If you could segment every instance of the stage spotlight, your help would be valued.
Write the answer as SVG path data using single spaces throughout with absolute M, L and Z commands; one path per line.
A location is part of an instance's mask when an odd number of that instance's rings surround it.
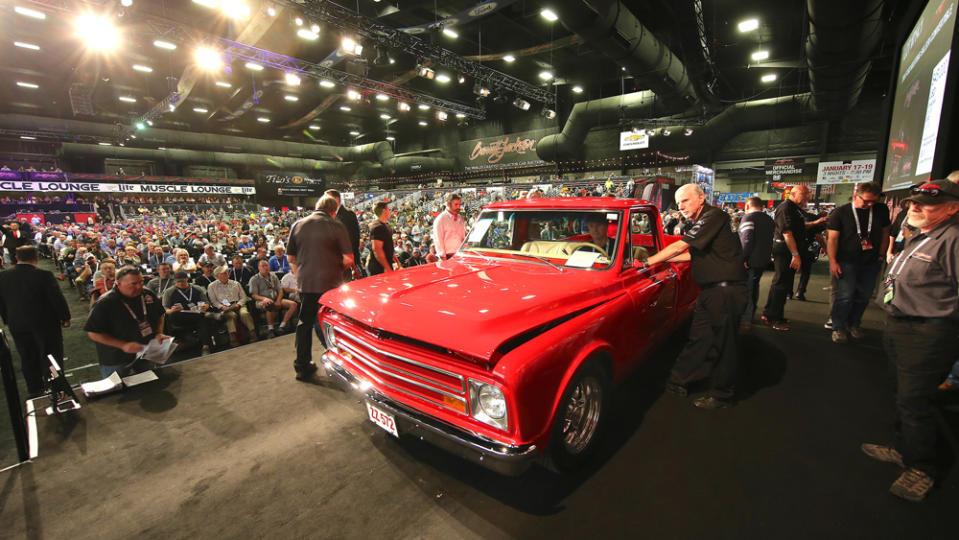
M 387 136 L 385 139 L 388 141 L 395 141 L 395 137 L 391 136 Z
M 292 95 L 285 95 L 284 98 L 287 101 L 294 102 L 298 102 L 299 100 L 298 96 Z
M 192 0 L 192 2 L 205 7 L 211 8 L 215 8 L 219 7 L 219 0 Z
M 117 30 L 109 20 L 104 17 L 88 14 L 83 14 L 74 23 L 78 35 L 86 44 L 90 48 L 103 51 L 112 49 L 119 43 L 119 34 Z
M 358 92 L 354 90 L 348 90 L 347 94 L 347 98 L 351 100 L 357 101 L 361 99 L 362 95 Z
M 446 121 L 448 117 L 448 114 L 444 111 L 437 111 L 437 119 L 441 121 Z
M 344 112 L 349 112 L 352 110 L 351 107 L 347 106 L 340 106 L 339 109 L 340 110 Z
M 451 81 L 451 78 L 446 74 L 442 74 L 442 73 L 436 76 L 436 80 L 441 83 L 447 83 Z
M 552 72 L 544 71 L 539 73 L 539 78 L 548 81 L 548 80 L 552 80 L 554 76 L 553 76 Z
M 146 120 L 146 124 L 152 127 L 155 124 L 150 120 Z
M 431 109 L 430 108 L 430 106 L 425 104 L 419 104 L 418 107 L 419 110 L 423 110 L 423 111 Z
M 456 113 L 456 118 L 461 119 L 465 118 L 466 116 L 465 114 L 461 113 Z
M 407 103 L 403 102 L 398 103 L 398 108 L 400 111 L 407 112 L 411 110 L 411 106 Z
M 221 81 L 216 81 L 215 85 L 219 87 L 227 88 L 231 88 L 232 86 L 229 82 Z
M 531 106 L 529 102 L 521 98 L 517 98 L 513 101 L 513 105 L 518 108 L 525 111 L 529 110 Z
M 389 96 L 385 94 L 379 93 L 376 95 L 376 99 L 380 101 L 387 101 L 389 100 Z
M 512 54 L 508 54 L 503 57 L 504 62 L 511 63 L 516 60 L 515 56 L 511 55 Z
M 488 97 L 490 94 L 490 90 L 478 83 L 474 87 L 473 92 L 477 95 L 483 97 Z
M 40 11 L 35 10 L 19 6 L 15 6 L 14 11 L 18 14 L 28 17 L 40 20 L 46 20 L 46 14 Z
M 417 65 L 416 71 L 418 76 L 428 79 L 433 79 L 435 76 L 435 71 L 432 69 L 424 65 Z
M 320 28 L 319 25 L 314 23 L 310 26 L 310 30 L 314 33 L 318 34 L 320 32 Z
M 551 22 L 555 22 L 559 18 L 557 14 L 548 8 L 541 9 L 540 15 L 547 20 Z
M 135 103 L 136 99 L 132 97 L 126 96 L 121 96 L 117 98 L 119 99 L 117 100 L 128 103 Z
M 671 134 L 671 130 L 667 128 L 664 128 L 662 132 L 663 136 L 670 136 Z
M 249 17 L 251 12 L 249 7 L 245 1 L 241 0 L 221 0 L 222 10 L 226 16 L 235 19 L 245 19 Z
M 424 127 L 428 126 L 428 122 L 424 121 L 419 121 L 418 124 L 419 126 Z
M 341 40 L 341 48 L 345 53 L 350 54 L 357 56 L 361 55 L 364 47 L 351 38 L 346 37 Z
M 252 62 L 246 62 L 245 65 L 246 68 L 253 71 L 262 71 L 264 68 L 264 66 L 260 64 Z
M 194 57 L 199 68 L 206 70 L 211 71 L 222 69 L 223 64 L 223 60 L 218 52 L 208 47 L 201 47 L 196 50 Z
M 360 135 L 361 134 L 357 131 L 353 130 L 349 132 L 349 136 L 350 135 L 355 137 Z
M 303 20 L 301 17 L 297 17 L 293 20 L 297 27 L 298 26 L 302 26 L 303 24 Z
M 331 81 L 327 80 L 321 80 L 319 84 L 323 87 L 327 88 L 331 88 L 335 87 L 335 83 Z
M 689 136 L 693 134 L 694 130 L 690 128 L 686 128 L 684 131 L 684 135 L 687 136 Z
M 131 7 L 133 3 L 133 0 L 121 0 L 120 4 L 124 7 Z
M 135 125 L 137 130 L 144 130 L 146 126 L 145 125 L 143 122 L 137 122 Z
M 749 32 L 758 29 L 759 25 L 758 19 L 753 18 L 742 21 L 737 25 L 739 32 Z
M 556 111 L 545 107 L 544 108 L 541 112 L 542 116 L 547 119 L 554 119 L 557 115 Z
M 584 90 L 581 86 L 577 85 L 572 87 L 572 91 L 575 93 L 579 94 L 583 92 Z
M 320 126 L 318 125 L 312 124 L 308 126 L 309 129 L 314 131 L 319 130 L 320 130 Z
M 195 112 L 202 114 L 208 113 L 208 109 L 203 107 L 194 107 L 192 110 Z
M 307 40 L 316 40 L 318 37 L 318 33 L 316 33 L 304 28 L 302 28 L 297 31 L 297 36 Z
M 465 75 L 460 74 L 457 79 L 457 80 L 459 84 L 463 84 L 466 82 L 466 78 Z
M 155 47 L 164 49 L 169 50 L 175 50 L 177 47 L 177 45 L 172 43 L 160 40 L 153 41 Z
M 257 120 L 258 122 L 263 123 L 269 123 L 270 121 L 270 119 L 266 117 L 258 117 Z
M 268 15 L 272 17 L 274 17 L 276 16 L 276 12 L 275 8 L 271 6 L 267 10 Z
M 385 114 L 380 114 L 379 117 L 384 120 L 390 120 L 392 117 L 390 115 L 383 113 Z
M 287 85 L 294 86 L 299 86 L 301 82 L 301 78 L 297 75 L 293 73 L 287 72 L 285 75 L 285 81 Z
M 458 33 L 454 30 L 451 28 L 444 28 L 442 32 L 445 35 L 453 39 L 457 39 L 458 37 Z
M 767 60 L 771 54 L 766 50 L 760 50 L 751 54 L 751 59 L 754 61 L 760 61 Z
M 770 83 L 776 81 L 777 77 L 778 76 L 774 73 L 770 73 L 770 74 L 763 75 L 761 78 L 761 82 L 766 83 Z

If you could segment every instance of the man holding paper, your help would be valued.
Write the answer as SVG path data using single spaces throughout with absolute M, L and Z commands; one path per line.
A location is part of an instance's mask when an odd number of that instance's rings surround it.
M 140 268 L 133 266 L 123 266 L 116 274 L 116 287 L 102 296 L 94 305 L 84 328 L 91 340 L 95 341 L 102 376 L 106 378 L 116 372 L 123 376 L 151 369 L 150 363 L 138 358 L 137 354 L 154 338 L 160 342 L 171 337 L 163 334 L 163 309 L 159 300 L 153 292 L 144 288 L 144 280 Z
M 197 329 L 202 347 L 202 356 L 210 354 L 215 321 L 219 318 L 219 312 L 211 311 L 206 291 L 199 287 L 189 283 L 189 273 L 182 271 L 174 273 L 175 286 L 165 290 L 162 296 L 162 304 L 166 312 L 166 316 L 170 323 L 182 327 Z

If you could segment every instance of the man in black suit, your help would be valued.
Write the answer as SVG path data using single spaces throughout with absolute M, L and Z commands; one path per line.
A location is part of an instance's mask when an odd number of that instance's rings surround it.
M 757 197 L 749 197 L 745 204 L 746 213 L 741 220 L 738 232 L 743 249 L 744 263 L 747 270 L 747 289 L 749 296 L 746 308 L 741 318 L 741 327 L 747 328 L 751 326 L 758 300 L 760 280 L 765 269 L 769 263 L 772 251 L 774 233 L 776 226 L 772 218 L 765 214 L 762 210 L 762 200 Z
M 344 274 L 344 281 L 350 281 L 361 277 L 359 269 L 360 254 L 359 252 L 360 230 L 358 220 L 354 212 L 348 209 L 342 204 L 341 195 L 337 190 L 331 189 L 323 193 L 334 198 L 339 206 L 334 218 L 345 226 L 349 237 L 354 259 L 354 266 L 351 268 L 347 268 Z
M 3 247 L 10 260 L 4 261 L 16 263 L 16 249 L 21 246 L 30 244 L 32 235 L 29 225 L 25 223 L 22 224 L 16 221 L 2 225 L 4 237 L 3 242 Z
M 21 369 L 30 395 L 35 397 L 42 393 L 44 368 L 48 363 L 46 357 L 51 353 L 62 366 L 63 356 L 63 344 L 61 328 L 70 326 L 71 317 L 68 305 L 54 275 L 49 271 L 36 268 L 38 257 L 38 249 L 28 245 L 17 248 L 16 256 L 19 262 L 12 268 L 0 273 L 0 315 L 9 328 L 21 358 Z

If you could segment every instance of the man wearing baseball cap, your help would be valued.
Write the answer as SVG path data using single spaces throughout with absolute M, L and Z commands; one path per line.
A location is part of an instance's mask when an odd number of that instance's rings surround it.
M 884 336 L 884 349 L 896 369 L 897 381 L 896 403 L 899 429 L 894 446 L 862 444 L 863 452 L 877 460 L 893 463 L 905 469 L 890 488 L 890 493 L 911 501 L 921 501 L 933 486 L 937 472 L 936 466 L 937 424 L 935 419 L 933 398 L 938 386 L 959 354 L 959 223 L 956 218 L 959 213 L 959 185 L 945 180 L 935 180 L 912 188 L 907 199 L 907 223 L 919 230 L 906 240 L 903 250 L 892 262 L 877 301 L 887 311 L 888 321 Z
M 182 270 L 174 273 L 173 278 L 176 286 L 167 288 L 162 294 L 162 304 L 165 310 L 167 321 L 177 327 L 196 328 L 201 342 L 201 354 L 205 356 L 210 353 L 215 327 L 215 321 L 221 317 L 215 310 L 211 310 L 206 291 L 200 287 L 189 283 L 190 274 Z

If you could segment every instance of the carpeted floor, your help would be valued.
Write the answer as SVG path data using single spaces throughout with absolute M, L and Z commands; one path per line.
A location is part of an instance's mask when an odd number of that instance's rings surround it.
M 292 370 L 292 335 L 164 368 L 161 380 L 86 404 L 70 421 L 40 418 L 40 457 L 33 462 L 0 474 L 0 537 L 7 538 L 348 538 L 814 538 L 956 538 L 952 520 L 959 498 L 959 475 L 948 457 L 946 477 L 922 505 L 899 500 L 885 491 L 898 474 L 895 466 L 872 461 L 859 452 L 860 442 L 889 440 L 893 410 L 885 362 L 879 343 L 879 311 L 870 307 L 867 338 L 852 345 L 834 346 L 823 328 L 829 284 L 821 274 L 814 277 L 809 303 L 789 302 L 786 315 L 795 321 L 793 331 L 780 333 L 758 326 L 742 334 L 743 383 L 738 407 L 710 412 L 691 407 L 689 400 L 662 393 L 662 382 L 685 337 L 680 332 L 617 391 L 610 429 L 595 463 L 581 474 L 562 479 L 537 468 L 518 478 L 505 478 L 465 462 L 416 440 L 397 440 L 368 422 L 357 399 L 323 384 L 296 383 Z M 948 435 L 941 444 L 946 455 L 955 456 L 959 414 L 947 396 L 940 419 Z

